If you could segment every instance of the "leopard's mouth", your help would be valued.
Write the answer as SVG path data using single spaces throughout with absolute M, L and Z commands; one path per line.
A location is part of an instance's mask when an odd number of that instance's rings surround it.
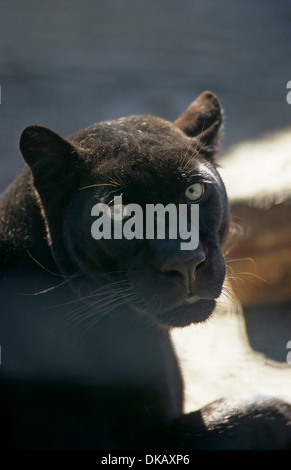
M 216 305 L 216 299 L 221 294 L 219 289 L 212 289 L 211 292 L 197 291 L 191 292 L 189 288 L 180 284 L 172 282 L 173 283 L 157 282 L 161 279 L 157 279 L 152 276 L 151 280 L 150 289 L 146 282 L 140 283 L 139 279 L 135 279 L 132 287 L 133 291 L 138 293 L 138 298 L 132 302 L 132 306 L 137 308 L 139 312 L 147 315 L 160 325 L 168 328 L 175 327 L 183 327 L 190 324 L 203 322 L 211 315 Z
M 202 299 L 198 296 L 191 294 L 190 294 L 185 298 L 184 302 L 187 304 L 192 304 Z
M 182 285 L 177 283 L 161 283 L 153 276 L 146 278 L 146 281 L 150 281 L 150 285 L 143 279 L 130 277 L 126 278 L 119 272 L 108 273 L 109 276 L 103 277 L 105 293 L 109 290 L 107 286 L 112 286 L 114 296 L 120 301 L 122 295 L 124 295 L 123 300 L 140 314 L 145 315 L 161 326 L 169 328 L 176 327 L 183 327 L 195 323 L 199 323 L 205 321 L 212 313 L 216 305 L 216 299 L 220 292 L 212 290 L 212 297 L 210 291 L 208 297 L 205 296 L 205 292 L 198 292 L 192 293 Z M 114 289 L 118 289 L 116 295 Z

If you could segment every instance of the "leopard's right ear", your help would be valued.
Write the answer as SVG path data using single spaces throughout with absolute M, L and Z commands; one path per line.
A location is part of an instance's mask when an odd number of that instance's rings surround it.
M 79 159 L 80 155 L 80 150 L 67 140 L 48 128 L 36 125 L 32 125 L 24 129 L 20 138 L 20 149 L 24 159 L 30 168 L 33 178 L 33 184 L 39 195 L 45 207 L 52 205 L 57 208 L 61 199 L 68 194 L 68 189 L 75 185 L 79 175 L 76 169 L 76 163 Z
M 49 178 L 53 175 L 55 176 L 63 174 L 72 164 L 72 159 L 76 152 L 76 148 L 68 141 L 53 131 L 45 127 L 34 125 L 24 129 L 20 138 L 20 149 L 24 159 L 29 166 L 36 181 L 37 180 L 44 177 Z
M 222 121 L 222 113 L 220 104 L 218 99 L 211 91 L 205 91 L 182 113 L 174 123 L 179 128 L 189 137 L 198 138 L 203 144 L 210 145 L 214 144 L 217 138 Z

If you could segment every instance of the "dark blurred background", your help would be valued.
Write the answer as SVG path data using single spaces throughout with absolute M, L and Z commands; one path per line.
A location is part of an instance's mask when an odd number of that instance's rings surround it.
M 263 133 L 291 125 L 291 106 L 286 103 L 286 84 L 291 78 L 291 2 L 284 0 L 219 0 L 105 0 L 49 0 L 42 2 L 35 0 L 0 0 L 0 70 L 1 74 L 0 137 L 0 193 L 24 166 L 18 149 L 19 135 L 25 126 L 36 123 L 50 127 L 65 136 L 97 121 L 119 117 L 124 115 L 150 113 L 173 121 L 201 91 L 209 88 L 219 96 L 225 111 L 225 136 L 222 151 L 245 139 L 256 138 Z

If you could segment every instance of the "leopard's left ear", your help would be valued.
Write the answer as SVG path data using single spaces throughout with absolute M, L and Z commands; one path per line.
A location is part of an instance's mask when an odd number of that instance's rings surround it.
M 214 144 L 217 138 L 222 121 L 222 116 L 221 107 L 218 99 L 211 91 L 205 91 L 182 113 L 174 123 L 179 128 L 189 137 L 197 137 L 203 144 L 210 145 Z

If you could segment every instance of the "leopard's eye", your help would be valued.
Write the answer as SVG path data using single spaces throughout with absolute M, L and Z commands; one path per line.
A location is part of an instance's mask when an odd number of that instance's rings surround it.
M 115 204 L 113 205 L 108 207 L 107 212 L 108 217 L 109 217 L 113 220 L 117 221 L 121 221 L 125 219 L 128 215 L 126 208 L 126 206 L 122 204 Z
M 194 183 L 186 189 L 185 194 L 186 198 L 190 201 L 197 201 L 201 199 L 204 194 L 205 190 L 205 184 L 203 183 Z

